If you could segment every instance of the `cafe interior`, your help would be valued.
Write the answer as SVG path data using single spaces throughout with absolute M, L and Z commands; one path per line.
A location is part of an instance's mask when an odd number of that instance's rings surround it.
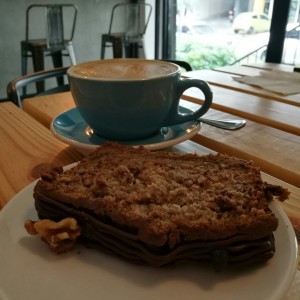
M 38 2 L 29 0 L 1 0 L 0 5 L 0 194 L 0 299 L 80 299 L 84 296 L 90 300 L 102 294 L 101 299 L 145 299 L 164 298 L 181 299 L 187 295 L 192 299 L 267 299 L 298 300 L 300 293 L 300 262 L 299 258 L 300 224 L 300 60 L 297 56 L 297 44 L 300 40 L 300 0 L 196 0 L 192 1 L 174 0 L 87 0 L 42 0 Z M 121 59 L 153 60 L 177 65 L 182 80 L 201 80 L 209 85 L 212 96 L 211 106 L 204 115 L 190 122 L 169 124 L 152 136 L 140 140 L 116 141 L 131 146 L 142 146 L 151 151 L 164 151 L 185 154 L 209 155 L 218 153 L 251 162 L 259 168 L 262 180 L 275 188 L 279 186 L 288 191 L 289 197 L 284 202 L 274 198 L 269 205 L 279 221 L 278 229 L 274 232 L 276 250 L 273 257 L 264 266 L 218 273 L 205 269 L 192 268 L 157 270 L 136 268 L 83 248 L 67 257 L 45 254 L 38 241 L 32 243 L 23 225 L 26 218 L 37 218 L 32 195 L 35 184 L 50 167 L 74 165 L 110 139 L 95 133 L 81 115 L 68 80 L 68 69 L 86 62 Z M 178 111 L 189 115 L 204 105 L 206 96 L 201 89 L 192 87 L 181 93 Z M 236 21 L 241 14 L 249 15 L 252 23 L 243 22 L 240 29 Z M 260 17 L 268 22 L 267 29 L 261 29 Z
M 0 79 L 0 101 L 7 99 L 6 87 L 10 81 L 22 75 L 43 69 L 50 69 L 58 65 L 69 66 L 75 63 L 106 58 L 119 57 L 120 53 L 113 53 L 110 43 L 104 41 L 110 34 L 121 31 L 126 21 L 124 7 L 117 7 L 114 17 L 112 11 L 114 6 L 123 1 L 90 1 L 86 3 L 79 1 L 63 1 L 67 5 L 62 12 L 61 27 L 50 32 L 47 23 L 51 18 L 45 18 L 45 9 L 36 7 L 27 12 L 28 7 L 37 3 L 30 1 L 20 1 L 17 6 L 7 1 L 1 1 L 1 25 L 0 29 L 2 41 L 0 47 L 2 75 Z M 181 8 L 182 4 L 175 1 L 158 1 L 152 0 L 147 2 L 145 13 L 141 16 L 146 24 L 137 23 L 130 26 L 140 26 L 138 34 L 142 33 L 143 45 L 143 52 L 138 55 L 150 59 L 179 59 L 176 41 L 180 36 L 176 35 L 176 17 L 178 21 L 179 9 L 184 12 L 187 8 Z M 243 11 L 254 10 L 265 11 L 268 7 L 268 15 L 272 22 L 270 29 L 270 38 L 266 40 L 265 61 L 277 63 L 281 62 L 286 28 L 288 21 L 288 14 L 292 14 L 288 1 L 282 4 L 278 1 L 267 1 L 263 0 L 247 1 L 234 0 L 222 1 L 215 0 L 210 4 L 193 4 L 198 11 L 198 15 L 204 20 L 221 16 L 228 20 L 228 15 L 234 11 L 236 15 Z M 26 39 L 33 40 L 50 38 L 50 34 L 60 40 L 58 36 L 63 35 L 65 41 L 70 41 L 72 45 L 71 49 L 73 54 L 69 56 L 67 47 L 63 46 L 63 56 L 57 55 L 57 61 L 53 63 L 53 56 L 49 55 L 49 50 L 44 53 L 40 53 L 41 57 L 35 61 L 30 58 L 31 53 L 23 53 Z M 38 4 L 60 4 L 61 1 L 52 0 L 39 2 Z M 239 63 L 240 56 L 233 61 L 223 62 L 229 64 Z M 291 0 L 291 8 L 300 3 Z M 131 52 L 126 54 L 124 49 L 124 56 L 132 56 Z M 299 13 L 294 17 L 295 21 Z M 128 14 L 126 18 L 132 18 Z M 34 62 L 38 64 L 35 68 Z

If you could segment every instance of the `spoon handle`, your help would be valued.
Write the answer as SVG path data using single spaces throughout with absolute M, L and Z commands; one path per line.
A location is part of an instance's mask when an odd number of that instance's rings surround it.
M 202 122 L 215 127 L 227 130 L 236 130 L 241 128 L 245 126 L 246 122 L 246 120 L 221 120 L 202 118 L 198 118 L 198 121 Z

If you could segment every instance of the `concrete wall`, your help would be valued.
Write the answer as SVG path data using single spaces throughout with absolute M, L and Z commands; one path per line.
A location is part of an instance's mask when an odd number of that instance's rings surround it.
M 21 64 L 20 43 L 25 37 L 25 15 L 26 9 L 29 5 L 39 3 L 39 4 L 48 3 L 52 4 L 57 3 L 71 3 L 77 5 L 78 9 L 78 16 L 74 39 L 74 46 L 77 63 L 90 60 L 95 60 L 100 59 L 100 53 L 101 35 L 107 32 L 109 27 L 110 15 L 113 6 L 117 3 L 126 2 L 121 0 L 42 0 L 38 1 L 22 0 L 0 0 L 0 99 L 6 98 L 6 87 L 8 82 L 21 75 Z M 146 53 L 148 58 L 154 58 L 154 17 L 152 14 L 152 19 L 147 32 Z M 45 68 L 52 68 L 53 66 L 50 58 L 47 57 L 45 61 Z M 70 65 L 70 61 L 68 57 L 64 57 L 64 65 Z M 28 69 L 32 72 L 32 63 L 29 59 Z M 112 56 L 111 51 L 107 51 L 106 59 Z M 153 4 L 155 0 L 146 2 Z M 36 24 L 37 30 L 41 24 Z

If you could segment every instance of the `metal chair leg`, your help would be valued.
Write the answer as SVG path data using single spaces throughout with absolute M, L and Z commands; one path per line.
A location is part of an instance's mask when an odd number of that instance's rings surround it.
M 101 47 L 100 58 L 103 59 L 104 59 L 105 55 L 105 49 L 106 47 L 105 42 L 102 41 L 101 43 Z
M 113 53 L 113 57 L 116 58 L 122 58 L 123 56 L 123 46 L 122 37 L 112 37 Z
M 27 73 L 27 60 L 28 58 L 26 46 L 25 47 L 24 43 L 21 43 L 21 71 L 22 76 L 26 75 Z M 27 89 L 25 86 L 23 89 L 23 95 L 26 95 L 27 93 Z
M 44 46 L 42 45 L 40 46 L 36 46 L 32 47 L 31 52 L 32 52 L 32 56 L 34 71 L 37 72 L 43 70 L 44 70 Z M 37 92 L 40 93 L 44 92 L 45 88 L 44 80 L 36 83 Z
M 68 51 L 71 62 L 72 65 L 76 65 L 77 64 L 74 50 L 72 41 L 69 41 L 67 45 L 66 44 L 67 51 Z
M 62 51 L 51 52 L 52 61 L 55 68 L 58 68 L 63 66 Z M 57 82 L 58 86 L 64 85 L 64 77 L 57 77 Z

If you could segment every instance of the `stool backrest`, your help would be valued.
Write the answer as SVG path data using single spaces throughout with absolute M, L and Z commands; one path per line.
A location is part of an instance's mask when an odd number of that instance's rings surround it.
M 145 33 L 149 23 L 150 18 L 152 11 L 152 5 L 145 3 L 122 3 L 114 5 L 112 10 L 109 28 L 109 36 L 113 33 L 115 23 L 119 23 L 126 40 L 137 41 L 142 38 Z M 120 22 L 120 19 L 125 21 L 124 23 Z
M 62 7 L 60 6 L 50 6 L 48 7 L 47 8 L 47 38 L 47 44 L 48 48 L 53 48 L 53 49 L 57 48 L 64 43 L 64 33 L 63 18 Z
M 34 11 L 40 10 L 37 12 L 42 13 L 42 17 L 45 18 L 45 30 L 44 37 L 47 41 L 47 46 L 49 50 L 53 51 L 63 49 L 65 48 L 65 41 L 72 41 L 75 29 L 77 14 L 77 7 L 72 4 L 34 4 L 27 7 L 26 18 L 26 41 L 30 40 L 30 18 Z M 72 14 L 69 20 L 65 20 L 63 10 L 68 8 L 72 8 Z M 65 30 L 65 22 L 70 23 L 68 35 L 66 35 Z

